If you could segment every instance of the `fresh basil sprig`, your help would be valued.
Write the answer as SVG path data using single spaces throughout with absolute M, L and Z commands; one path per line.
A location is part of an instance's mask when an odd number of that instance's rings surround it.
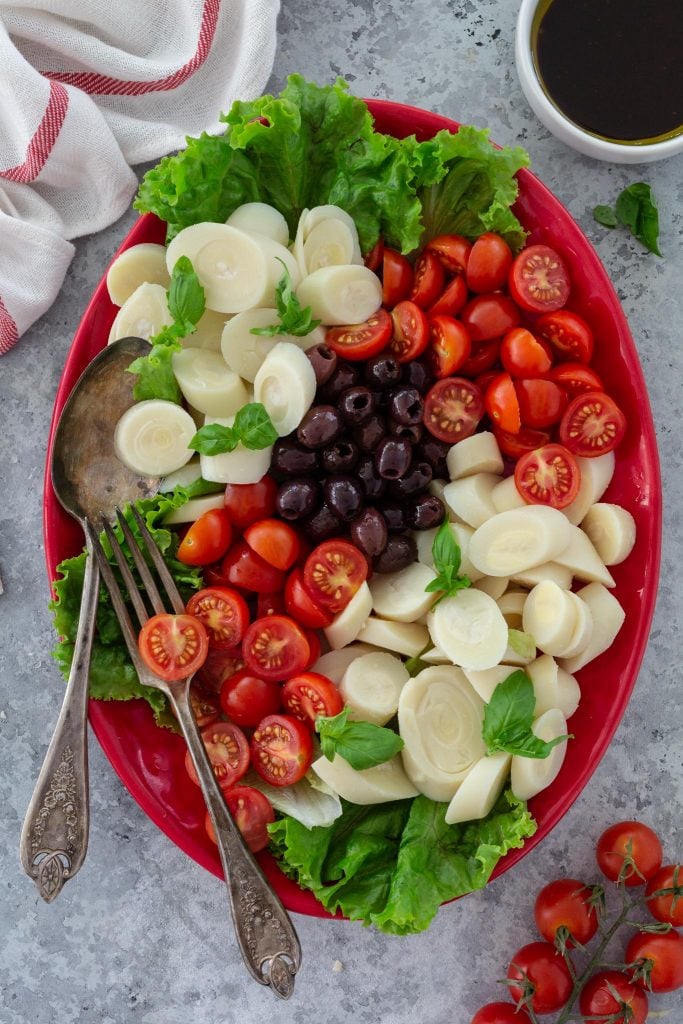
M 298 298 L 293 290 L 291 278 L 288 270 L 283 261 L 279 260 L 283 267 L 283 273 L 276 288 L 276 305 L 280 323 L 260 328 L 252 328 L 250 333 L 261 336 L 272 337 L 281 334 L 287 334 L 295 336 L 302 336 L 309 335 L 322 321 L 312 319 L 312 307 L 302 308 Z
M 620 224 L 628 228 L 635 237 L 651 252 L 659 256 L 663 255 L 658 248 L 659 232 L 659 224 L 658 209 L 650 185 L 643 182 L 636 182 L 625 188 L 618 196 L 614 208 L 607 205 L 596 206 L 593 211 L 594 219 L 602 225 L 611 229 L 616 227 Z
M 485 707 L 482 734 L 489 755 L 501 750 L 510 754 L 540 759 L 546 758 L 554 747 L 572 737 L 565 735 L 546 742 L 535 735 L 531 728 L 533 720 L 536 701 L 531 680 L 525 672 L 518 670 L 513 672 L 502 682 L 496 686 L 490 701 Z
M 190 441 L 188 447 L 204 455 L 216 455 L 234 451 L 240 443 L 246 448 L 252 450 L 259 450 L 270 446 L 277 440 L 278 434 L 267 411 L 261 403 L 250 403 L 237 410 L 232 427 L 219 424 L 207 424 L 200 428 Z
M 402 749 L 404 744 L 400 736 L 391 730 L 365 721 L 348 721 L 349 708 L 345 708 L 335 717 L 317 717 L 316 728 L 320 736 L 322 753 L 328 760 L 333 761 L 336 754 L 340 754 L 355 770 L 364 770 L 388 761 Z
M 452 596 L 460 590 L 470 587 L 472 583 L 468 576 L 459 574 L 461 559 L 461 550 L 456 540 L 448 520 L 444 520 L 435 535 L 432 547 L 432 556 L 437 577 L 424 588 L 427 593 L 442 592 L 433 607 L 446 597 Z

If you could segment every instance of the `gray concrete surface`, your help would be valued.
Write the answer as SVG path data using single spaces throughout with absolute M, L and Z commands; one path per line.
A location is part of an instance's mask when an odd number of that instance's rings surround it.
M 479 1004 L 502 996 L 500 979 L 511 952 L 533 937 L 532 904 L 535 892 L 558 872 L 593 876 L 592 844 L 603 828 L 616 819 L 638 815 L 660 830 L 670 857 L 683 855 L 680 801 L 683 777 L 680 688 L 683 539 L 679 514 L 683 501 L 680 437 L 683 300 L 683 165 L 680 158 L 646 167 L 626 168 L 589 161 L 556 142 L 537 122 L 520 91 L 512 60 L 516 0 L 345 0 L 284 0 L 272 88 L 294 70 L 323 83 L 343 74 L 358 94 L 401 100 L 489 128 L 499 143 L 523 143 L 532 154 L 533 168 L 566 205 L 591 238 L 617 286 L 638 345 L 655 414 L 663 468 L 665 513 L 662 583 L 650 642 L 635 694 L 612 745 L 586 790 L 552 835 L 517 868 L 483 892 L 442 910 L 428 933 L 409 939 L 388 938 L 354 924 L 297 918 L 306 958 L 293 1002 L 275 1007 L 270 994 L 248 981 L 233 947 L 226 941 L 220 883 L 177 850 L 143 815 L 91 741 L 92 833 L 87 863 L 53 906 L 44 906 L 17 864 L 17 842 L 23 814 L 57 714 L 63 686 L 48 653 L 52 644 L 41 536 L 42 479 L 48 423 L 59 376 L 78 320 L 107 260 L 134 220 L 131 214 L 97 236 L 82 239 L 58 302 L 0 364 L 0 572 L 6 589 L 0 600 L 0 865 L 0 1024 L 220 1024 L 277 1020 L 293 1024 L 319 1019 L 331 1024 L 467 1024 Z M 591 220 L 592 205 L 612 201 L 623 186 L 639 178 L 651 182 L 661 207 L 663 261 L 647 255 L 626 234 L 605 231 Z M 670 1021 L 681 1019 L 683 992 L 653 1000 L 653 1009 L 670 1011 Z

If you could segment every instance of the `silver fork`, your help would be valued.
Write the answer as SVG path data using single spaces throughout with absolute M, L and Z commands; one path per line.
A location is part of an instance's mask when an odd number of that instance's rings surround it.
M 296 974 L 301 964 L 300 944 L 291 920 L 242 838 L 230 814 L 213 771 L 191 708 L 189 693 L 191 677 L 168 683 L 150 671 L 140 658 L 137 643 L 137 630 L 133 625 L 113 571 L 94 528 L 88 521 L 86 529 L 116 613 L 132 661 L 142 684 L 160 689 L 171 702 L 189 750 L 213 825 L 225 878 L 236 937 L 245 963 L 252 976 L 262 985 L 269 985 L 280 998 L 288 998 L 292 993 Z M 116 508 L 117 518 L 153 610 L 149 612 L 112 527 L 103 518 L 102 523 L 141 627 L 153 614 L 167 612 L 151 571 L 123 514 Z M 130 507 L 138 528 L 174 612 L 184 613 L 183 602 L 164 559 L 136 508 Z

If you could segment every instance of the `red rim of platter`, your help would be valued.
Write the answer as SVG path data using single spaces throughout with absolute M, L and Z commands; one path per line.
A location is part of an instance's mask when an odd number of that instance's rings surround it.
M 626 622 L 611 649 L 578 673 L 583 700 L 570 725 L 575 736 L 559 776 L 551 786 L 529 802 L 539 826 L 535 836 L 498 862 L 493 879 L 512 867 L 546 837 L 578 797 L 598 765 L 627 707 L 645 650 L 656 599 L 661 549 L 661 482 L 654 427 L 645 384 L 635 345 L 613 286 L 593 247 L 565 208 L 534 175 L 523 169 L 519 174 L 520 194 L 514 211 L 530 234 L 529 243 L 547 243 L 561 253 L 570 268 L 573 289 L 567 306 L 588 318 L 598 339 L 593 364 L 628 418 L 627 435 L 617 451 L 616 473 L 604 500 L 622 504 L 633 513 L 637 526 L 636 547 L 626 562 L 613 568 L 617 596 L 626 611 Z M 156 726 L 145 701 L 89 701 L 90 723 L 105 753 L 125 786 L 146 814 L 182 850 L 215 875 L 223 877 L 217 852 L 204 830 L 205 812 L 199 790 L 189 779 L 184 767 L 184 742 L 180 736 Z M 88 362 L 106 343 L 115 312 L 102 277 L 74 337 L 55 400 L 48 447 L 48 464 L 57 420 L 68 395 Z M 83 550 L 80 529 L 58 504 L 46 469 L 44 493 L 44 543 L 49 579 L 54 579 L 58 562 Z M 441 129 L 457 130 L 458 123 L 428 111 L 388 101 L 372 100 L 367 102 L 379 131 L 401 137 L 414 133 L 422 141 Z M 270 853 L 257 855 L 263 869 L 286 906 L 297 913 L 330 917 L 313 896 L 282 875 Z M 140 217 L 117 252 L 141 242 L 164 242 L 165 225 L 150 214 Z

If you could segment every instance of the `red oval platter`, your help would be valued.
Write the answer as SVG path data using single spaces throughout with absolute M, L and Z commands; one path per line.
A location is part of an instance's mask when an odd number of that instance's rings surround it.
M 626 611 L 626 623 L 610 650 L 579 672 L 583 700 L 570 725 L 575 736 L 556 782 L 529 803 L 539 828 L 522 849 L 510 852 L 496 867 L 494 878 L 513 866 L 551 831 L 584 788 L 601 759 L 627 707 L 646 646 L 656 598 L 661 548 L 661 485 L 655 434 L 646 388 L 637 352 L 617 295 L 598 256 L 568 212 L 538 179 L 525 169 L 519 173 L 520 195 L 515 208 L 533 243 L 547 243 L 559 251 L 571 270 L 572 292 L 568 306 L 585 316 L 593 326 L 597 340 L 594 364 L 628 418 L 628 433 L 617 453 L 616 474 L 604 499 L 622 504 L 634 515 L 637 526 L 637 545 L 628 560 L 612 569 L 617 585 L 614 592 Z M 155 726 L 149 707 L 143 702 L 89 702 L 92 728 L 120 779 L 145 812 L 174 843 L 215 875 L 222 875 L 216 848 L 205 835 L 202 799 L 184 770 L 182 737 Z M 89 360 L 105 345 L 116 310 L 110 301 L 103 276 L 78 327 L 57 392 L 50 433 L 50 452 L 57 419 L 70 391 Z M 387 101 L 367 101 L 379 131 L 401 137 L 414 133 L 422 141 L 442 129 L 457 130 L 457 123 L 430 112 Z M 58 505 L 46 472 L 44 500 L 44 532 L 47 567 L 52 581 L 57 563 L 81 550 L 83 541 L 79 528 Z M 281 873 L 269 853 L 258 857 L 287 908 L 307 915 L 328 916 L 311 894 L 303 891 Z M 118 251 L 144 241 L 164 242 L 165 225 L 151 215 L 141 216 Z

